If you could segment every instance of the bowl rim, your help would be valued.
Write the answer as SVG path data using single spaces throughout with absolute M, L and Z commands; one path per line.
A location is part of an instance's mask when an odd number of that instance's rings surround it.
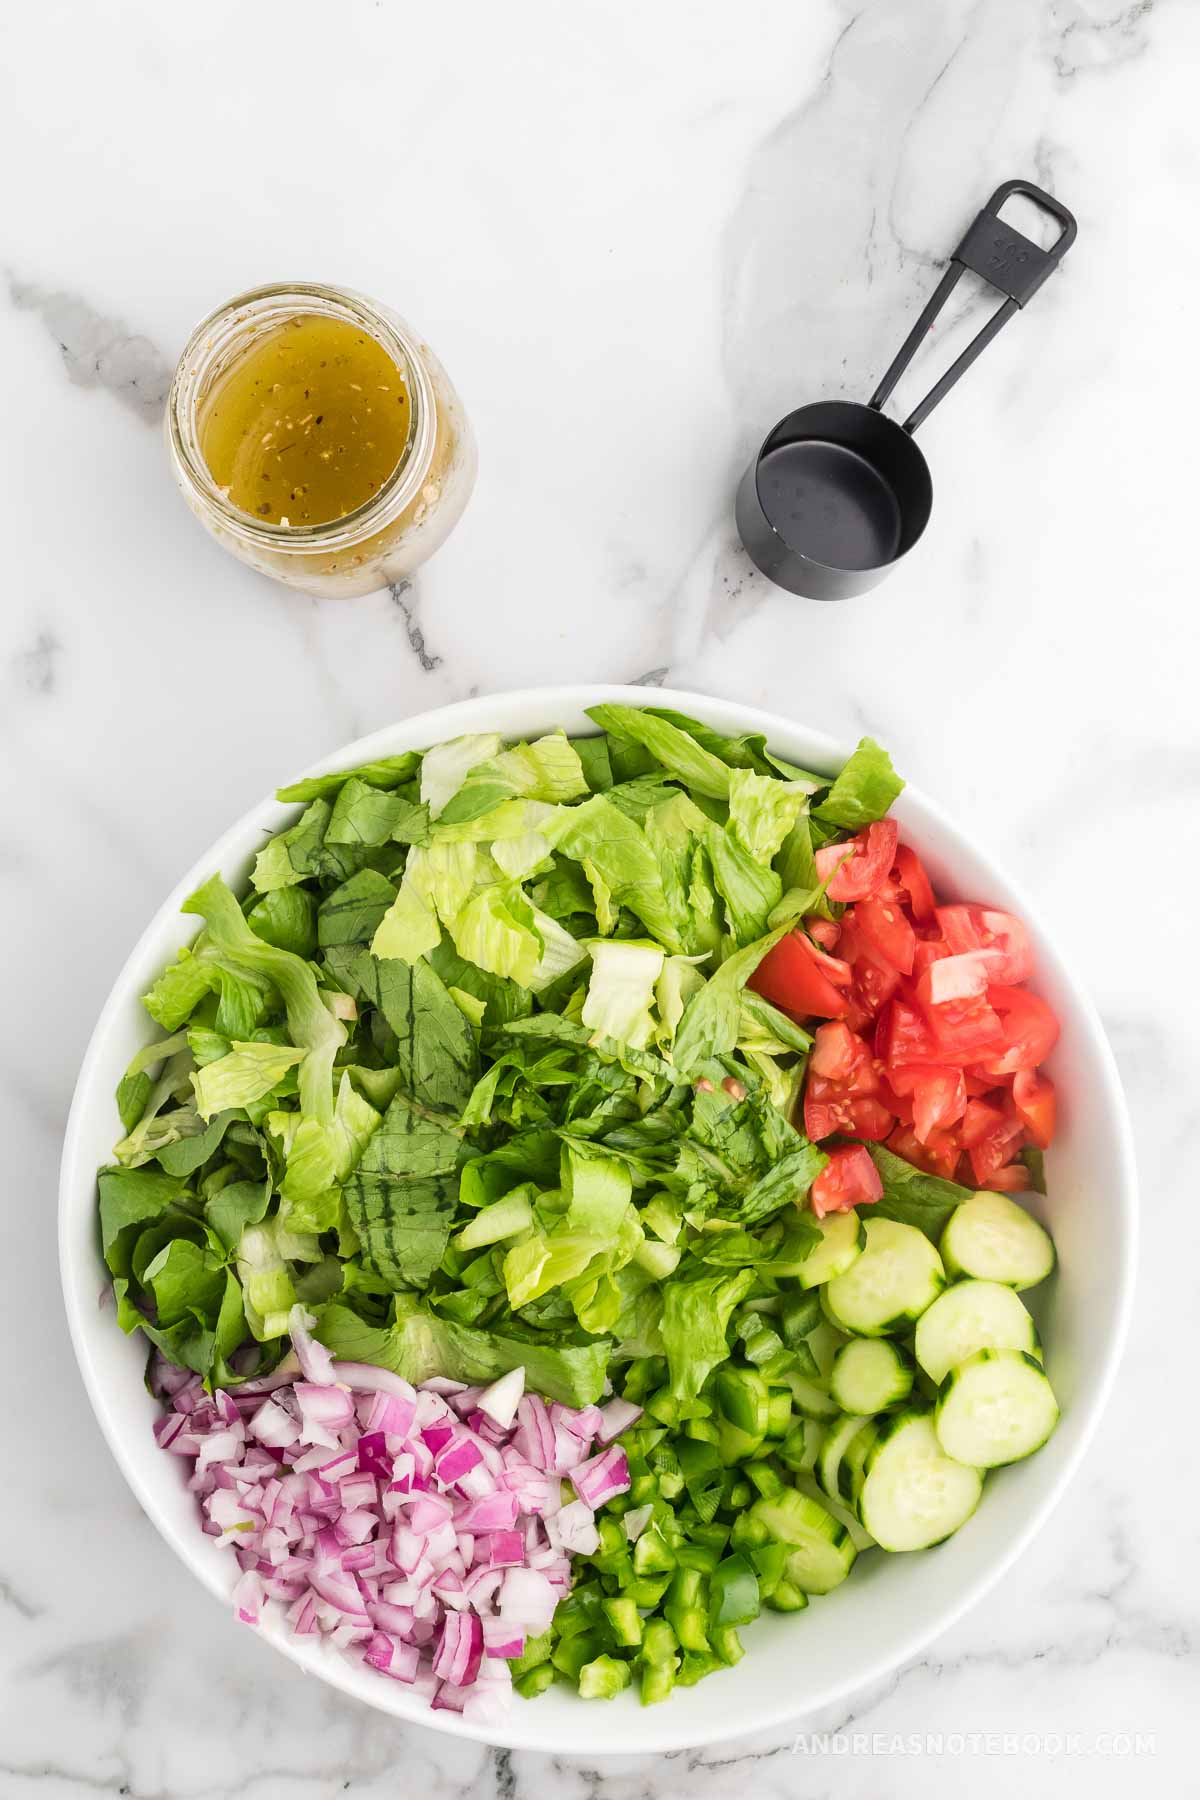
M 780 1700 L 741 1709 L 734 1720 L 717 1712 L 701 1737 L 692 1726 L 672 1726 L 668 1708 L 656 1709 L 654 1735 L 622 1753 L 637 1756 L 698 1747 L 788 1725 L 856 1695 L 916 1656 L 963 1617 L 1000 1581 L 1047 1521 L 1078 1470 L 1109 1400 L 1130 1323 L 1138 1257 L 1138 1190 L 1132 1126 L 1111 1047 L 1091 997 L 1042 921 L 1037 906 L 973 835 L 962 830 L 923 791 L 906 783 L 905 798 L 936 827 L 961 843 L 996 876 L 1039 938 L 1050 945 L 1096 1059 L 1119 1153 L 1112 1180 L 1125 1247 L 1101 1369 L 1095 1371 L 1089 1397 L 1076 1400 L 1076 1436 L 1054 1481 L 990 1564 L 912 1632 L 903 1651 L 864 1657 L 862 1668 L 807 1695 L 799 1713 Z M 162 1514 L 126 1447 L 127 1432 L 91 1359 L 78 1300 L 81 1259 L 98 1255 L 94 1236 L 80 1224 L 93 1220 L 95 1169 L 83 1144 L 84 1114 L 110 1034 L 128 1000 L 131 977 L 182 901 L 214 867 L 219 867 L 259 829 L 279 830 L 292 806 L 270 796 L 255 803 L 195 860 L 155 910 L 118 970 L 89 1038 L 74 1089 L 63 1141 L 58 1204 L 59 1267 L 69 1334 L 90 1405 L 120 1471 L 157 1531 L 215 1598 L 228 1607 L 230 1585 L 203 1550 L 209 1540 L 184 1541 Z M 785 740 L 801 732 L 835 768 L 851 753 L 838 740 L 797 720 L 744 702 L 682 689 L 596 682 L 497 690 L 398 719 L 315 760 L 295 780 L 305 780 L 476 730 L 488 731 L 488 708 L 564 710 L 599 704 L 662 705 L 703 718 L 720 713 L 731 727 Z M 378 1699 L 357 1684 L 362 1671 L 343 1657 L 293 1637 L 279 1618 L 270 1618 L 258 1634 L 306 1672 L 399 1721 L 490 1745 L 562 1755 L 622 1754 L 619 1744 L 610 1751 L 574 1738 L 550 1739 L 521 1708 L 498 1724 L 474 1723 L 451 1711 L 433 1711 L 399 1684 L 381 1682 Z

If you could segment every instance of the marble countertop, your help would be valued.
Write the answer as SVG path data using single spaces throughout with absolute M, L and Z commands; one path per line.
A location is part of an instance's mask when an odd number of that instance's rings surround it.
M 1195 897 L 1200 865 L 1196 582 L 1180 529 L 1196 502 L 1194 440 L 1175 410 L 1194 361 L 1200 11 L 1177 0 L 708 0 L 424 8 L 362 0 L 86 7 L 44 0 L 5 18 L 0 343 L 9 385 L 0 448 L 8 565 L 0 624 L 0 901 L 7 945 L 3 1034 L 5 1480 L 0 1496 L 0 1794 L 54 1800 L 101 1792 L 147 1800 L 375 1800 L 417 1792 L 484 1800 L 842 1797 L 1190 1794 L 1200 1609 L 1193 1341 L 1200 1226 L 1186 1144 L 1200 1086 Z M 220 1614 L 140 1515 L 90 1417 L 64 1331 L 54 1263 L 55 1165 L 76 1067 L 102 996 L 146 918 L 198 851 L 284 774 L 391 718 L 476 692 L 555 680 L 669 682 L 760 703 L 851 739 L 867 728 L 1030 887 L 1092 987 L 1118 1054 L 1138 1132 L 1148 1231 L 1140 1303 L 1118 1390 L 1069 1502 L 992 1596 L 918 1662 L 807 1729 L 840 1732 L 825 1752 L 785 1731 L 706 1752 L 590 1764 L 489 1750 L 400 1726 L 311 1683 Z M 169 371 L 194 320 L 231 292 L 298 274 L 386 297 L 431 337 L 465 396 L 482 448 L 476 499 L 449 545 L 408 590 L 322 605 L 251 576 L 205 538 L 173 491 L 157 427 Z M 768 588 L 734 540 L 730 500 L 741 465 L 769 423 L 804 397 L 868 394 L 969 216 L 999 180 L 1020 172 L 1052 188 L 1079 214 L 1080 236 L 1066 263 L 921 433 L 938 485 L 933 521 L 920 550 L 873 596 L 824 610 Z

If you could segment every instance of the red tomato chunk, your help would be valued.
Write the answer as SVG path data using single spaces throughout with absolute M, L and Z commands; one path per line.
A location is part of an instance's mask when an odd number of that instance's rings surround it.
M 846 908 L 837 922 L 812 918 L 767 955 L 750 983 L 756 990 L 816 1031 L 802 1098 L 804 1127 L 811 1140 L 855 1139 L 829 1146 L 830 1161 L 812 1188 L 812 1206 L 818 1215 L 877 1200 L 882 1190 L 865 1144 L 878 1141 L 917 1167 L 967 1185 L 1019 1192 L 1029 1184 L 1021 1150 L 1048 1148 L 1056 1126 L 1056 1088 L 1039 1067 L 1058 1039 L 1058 1021 L 1049 1005 L 1025 986 L 1035 972 L 1032 944 L 1022 921 L 1006 911 L 980 904 L 939 904 L 931 879 L 916 852 L 898 841 L 895 823 L 884 819 L 844 843 L 818 849 L 816 866 L 830 898 Z

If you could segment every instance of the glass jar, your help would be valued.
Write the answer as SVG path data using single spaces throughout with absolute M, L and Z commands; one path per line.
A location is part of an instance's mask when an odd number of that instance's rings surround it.
M 405 579 L 439 547 L 463 513 L 477 473 L 474 438 L 457 394 L 433 351 L 391 310 L 352 292 L 309 283 L 292 283 L 255 289 L 223 305 L 196 328 L 181 357 L 168 398 L 165 426 L 168 448 L 177 482 L 191 509 L 217 541 L 248 565 L 293 587 L 318 596 L 356 596 Z M 366 502 L 330 522 L 305 525 L 266 521 L 243 510 L 215 480 L 200 446 L 205 407 L 220 382 L 253 346 L 296 319 L 315 316 L 344 322 L 368 334 L 395 364 L 408 388 L 409 406 L 407 440 L 395 468 Z

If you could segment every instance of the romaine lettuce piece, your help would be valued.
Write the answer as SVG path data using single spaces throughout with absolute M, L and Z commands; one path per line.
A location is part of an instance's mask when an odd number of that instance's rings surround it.
M 656 984 L 665 964 L 664 951 L 644 942 L 603 939 L 589 944 L 592 966 L 581 1018 L 584 1025 L 598 1038 L 609 1038 L 641 1049 L 649 1043 L 656 1025 L 652 1013 Z
M 198 1113 L 207 1122 L 218 1112 L 231 1108 L 245 1107 L 271 1093 L 289 1069 L 303 1061 L 307 1052 L 289 1045 L 234 1041 L 228 1053 L 196 1070 L 191 1077 Z

